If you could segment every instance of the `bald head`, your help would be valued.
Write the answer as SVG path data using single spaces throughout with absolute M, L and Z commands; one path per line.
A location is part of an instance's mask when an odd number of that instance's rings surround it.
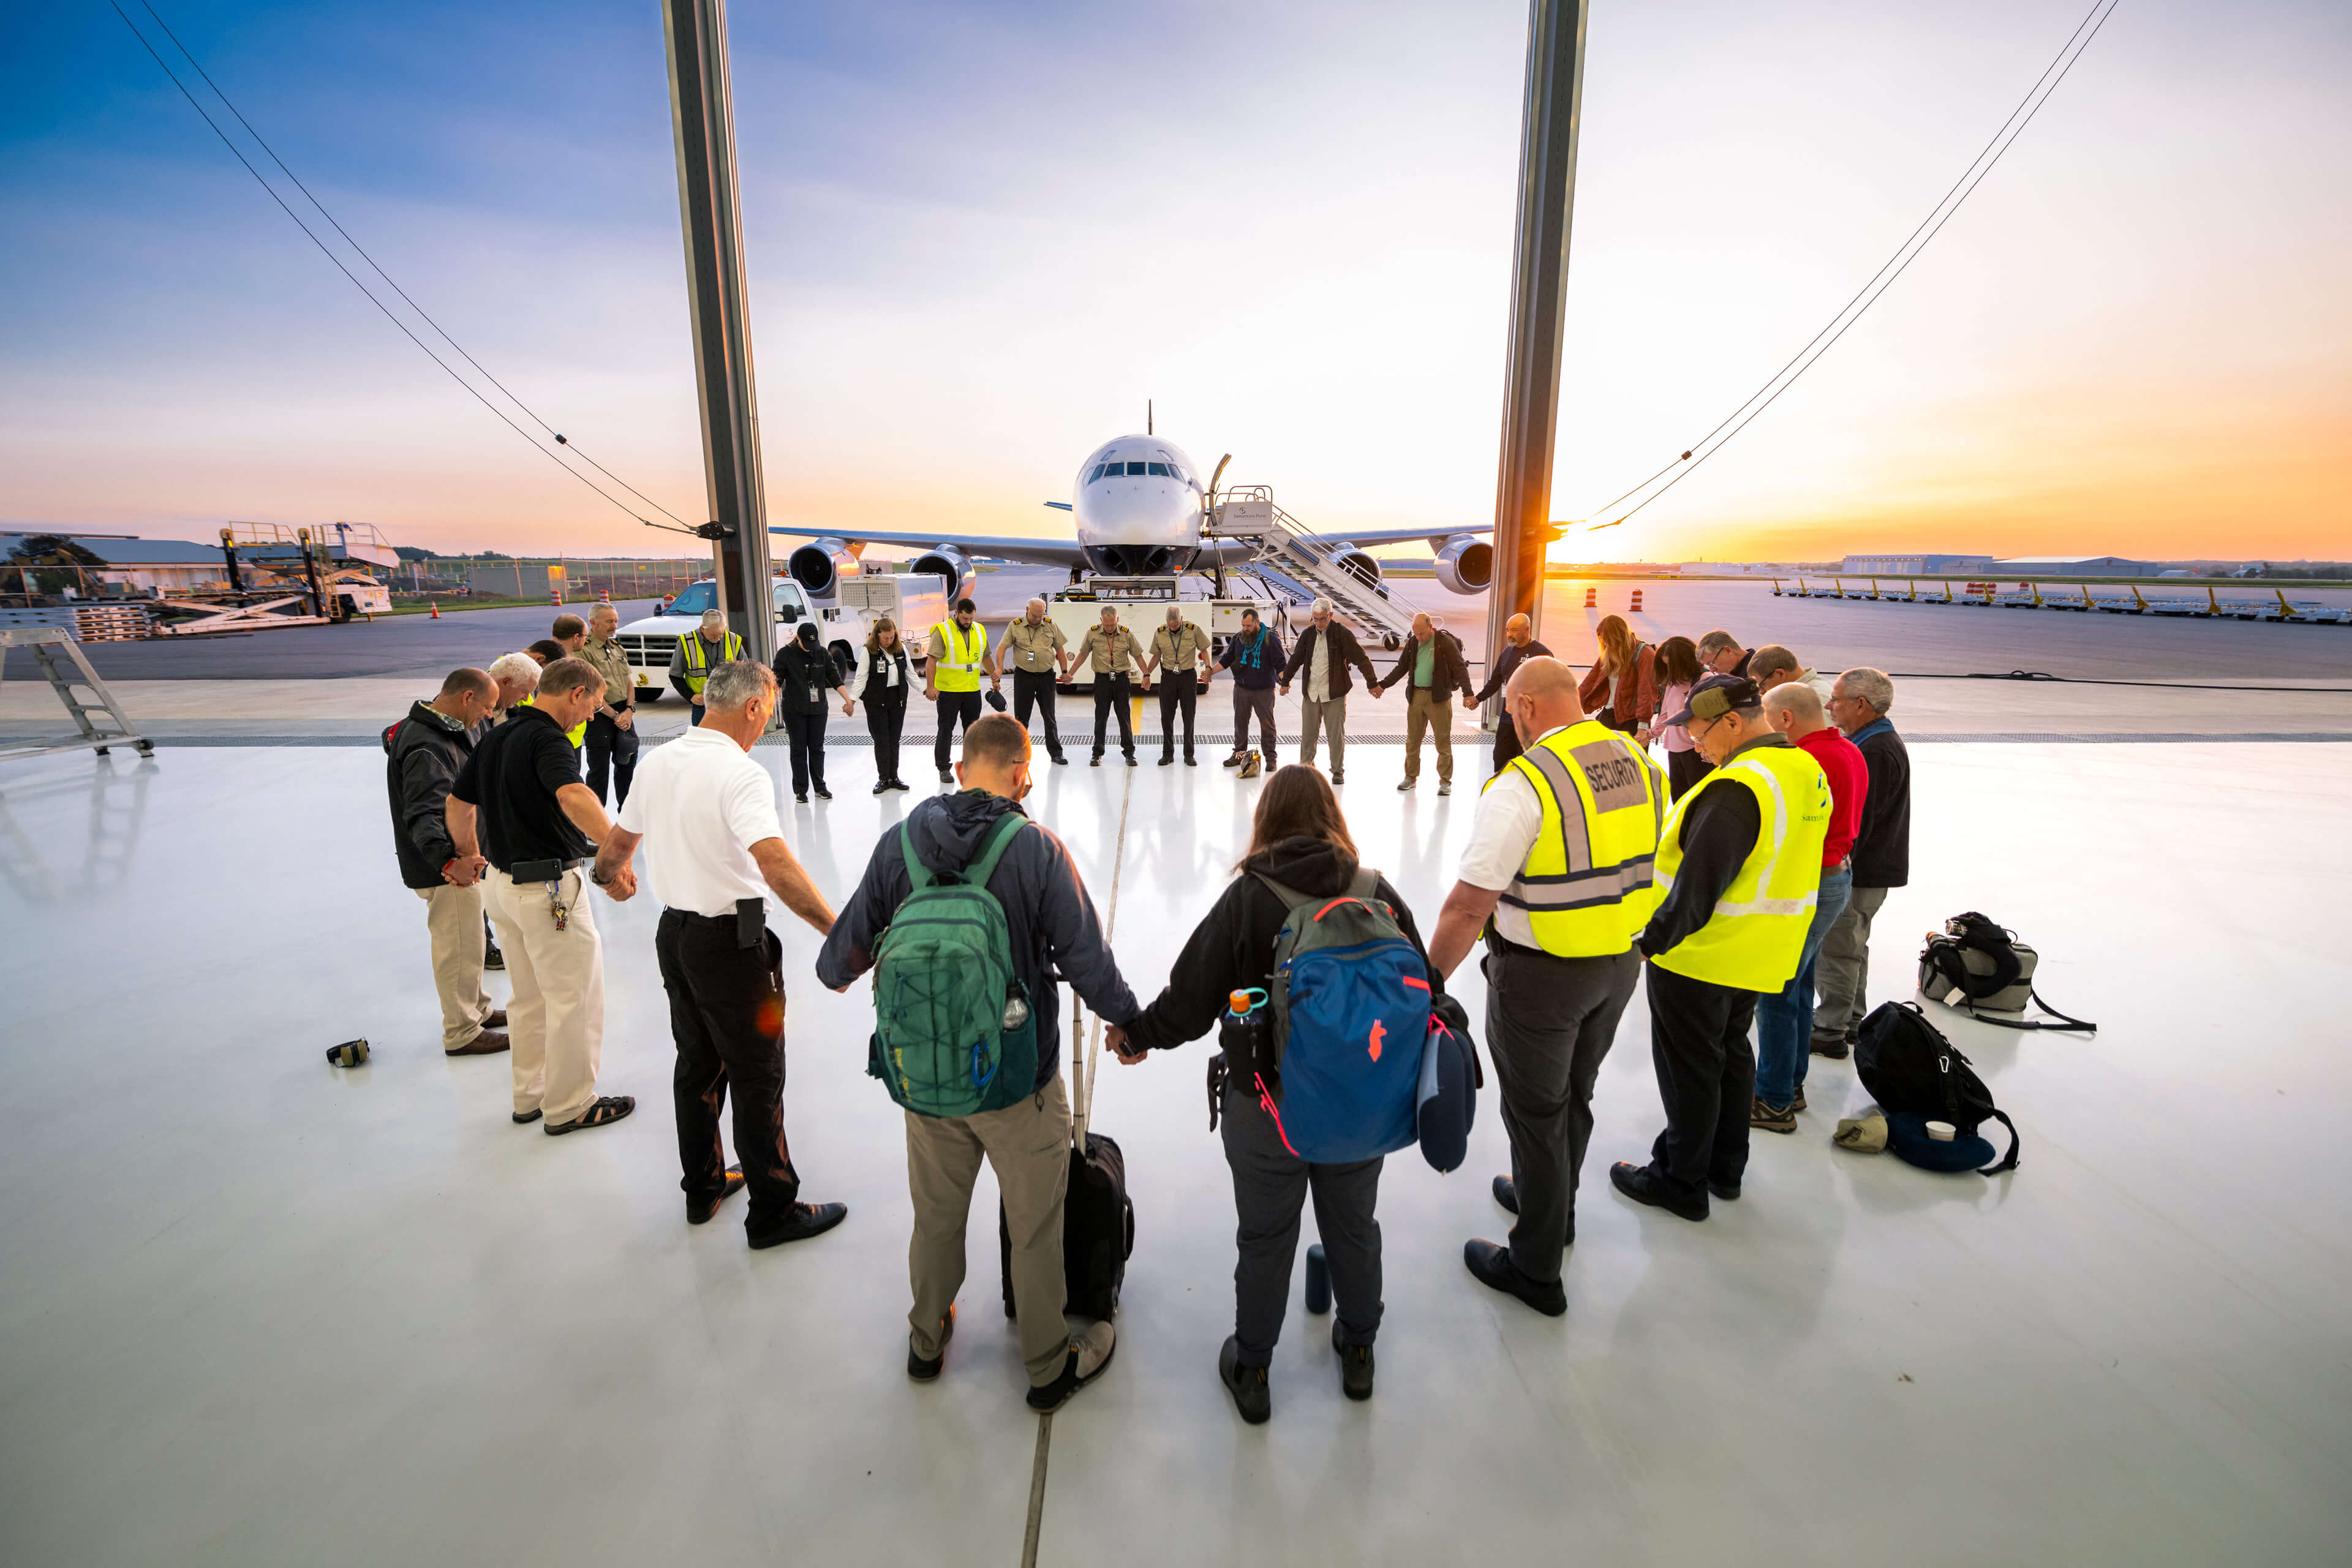
M 1826 727 L 1827 721 L 1822 700 L 1813 689 L 1801 681 L 1792 680 L 1773 688 L 1763 696 L 1762 708 L 1773 728 L 1796 742 Z
M 1505 689 L 1505 710 L 1518 731 L 1522 746 L 1531 746 L 1538 738 L 1556 728 L 1578 722 L 1584 717 L 1577 679 L 1566 663 L 1546 655 L 1525 659 L 1515 670 Z
M 1532 622 L 1526 614 L 1515 614 L 1507 619 L 1505 628 L 1506 641 L 1515 645 L 1523 644 L 1532 639 Z

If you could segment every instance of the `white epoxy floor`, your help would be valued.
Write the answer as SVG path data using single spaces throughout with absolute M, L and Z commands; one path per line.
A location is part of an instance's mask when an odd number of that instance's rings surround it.
M 1053 1421 L 1041 1563 L 2343 1562 L 2352 1537 L 2352 1073 L 2342 1007 L 2352 746 L 1946 744 L 1916 748 L 1915 879 L 1881 916 L 1877 997 L 1906 994 L 1917 932 L 1964 907 L 1990 911 L 2042 947 L 2044 993 L 2105 1026 L 2095 1041 L 1952 1026 L 2025 1135 L 2022 1168 L 2005 1178 L 1939 1177 L 1829 1146 L 1852 1068 L 1816 1060 L 1799 1135 L 1758 1134 L 1745 1198 L 1696 1226 L 1616 1198 L 1604 1165 L 1643 1151 L 1661 1121 L 1638 999 L 1601 1076 L 1566 1320 L 1541 1320 L 1463 1273 L 1460 1242 L 1507 1227 L 1485 1190 L 1506 1152 L 1490 1089 L 1466 1169 L 1441 1179 L 1408 1152 L 1384 1178 L 1387 1303 L 1375 1399 L 1342 1400 L 1324 1321 L 1295 1310 L 1275 1364 L 1273 1424 L 1244 1428 L 1212 1370 L 1230 1318 L 1230 1192 L 1202 1093 L 1208 1046 L 1105 1076 L 1097 1122 L 1126 1145 L 1139 1224 L 1114 1370 Z M 865 1001 L 814 986 L 810 933 L 780 917 L 791 995 L 788 1121 L 810 1196 L 847 1201 L 849 1223 L 817 1243 L 751 1255 L 735 1212 L 700 1230 L 683 1224 L 667 1097 L 670 1049 L 650 945 L 655 905 L 595 906 L 610 954 L 604 1089 L 640 1096 L 639 1115 L 615 1130 L 557 1141 L 508 1123 L 506 1060 L 441 1059 L 420 906 L 395 880 L 377 753 L 319 747 L 47 759 L 0 773 L 0 1560 L 15 1564 L 1019 1563 L 1038 1433 L 1001 1314 L 986 1184 L 949 1376 L 926 1389 L 903 1378 L 907 1205 L 898 1112 L 864 1073 Z M 1117 948 L 1138 990 L 1152 991 L 1243 843 L 1254 787 L 1213 767 L 1163 770 L 1050 768 L 1035 800 L 1106 901 L 1127 797 Z M 1393 794 L 1401 749 L 1364 746 L 1344 795 L 1359 838 L 1429 921 L 1449 883 L 1475 797 Z M 836 901 L 909 797 L 869 797 L 870 752 L 840 749 L 830 806 L 786 809 L 798 848 Z M 323 1047 L 354 1035 L 374 1042 L 369 1068 L 333 1071 Z

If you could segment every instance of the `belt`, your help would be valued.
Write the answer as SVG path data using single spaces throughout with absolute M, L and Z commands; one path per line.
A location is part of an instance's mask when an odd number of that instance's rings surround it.
M 565 860 L 518 861 L 509 866 L 498 866 L 493 862 L 493 868 L 513 879 L 551 879 L 565 873 L 590 866 L 591 857 Z M 530 879 L 518 879 L 516 868 L 528 868 L 533 873 Z M 552 870 L 544 869 L 552 866 Z
M 722 916 L 707 916 L 692 910 L 665 907 L 664 918 L 673 917 L 688 925 L 732 933 L 740 949 L 751 949 L 760 946 L 766 934 L 764 899 L 750 898 L 737 900 L 731 911 Z

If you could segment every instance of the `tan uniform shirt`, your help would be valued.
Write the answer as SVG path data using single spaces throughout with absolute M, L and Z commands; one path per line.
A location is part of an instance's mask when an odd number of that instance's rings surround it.
M 604 679 L 606 686 L 604 702 L 615 709 L 630 705 L 634 686 L 633 676 L 625 654 L 616 640 L 602 642 L 591 637 L 583 646 L 578 656 L 596 668 Z
M 1169 674 L 1199 673 L 1199 658 L 1208 647 L 1206 636 L 1196 625 L 1185 621 L 1174 634 L 1163 626 L 1153 634 L 1151 654 L 1158 660 L 1157 669 Z
M 1059 669 L 1056 656 L 1066 645 L 1066 639 L 1059 626 L 1047 617 L 1032 627 L 1024 616 L 1009 625 L 1000 645 L 1007 655 L 1011 668 L 1034 673 L 1051 673 Z
M 1097 675 L 1131 673 L 1139 671 L 1143 651 L 1131 631 L 1122 626 L 1107 637 L 1098 624 L 1088 629 L 1079 646 L 1078 658 L 1090 660 L 1090 668 Z

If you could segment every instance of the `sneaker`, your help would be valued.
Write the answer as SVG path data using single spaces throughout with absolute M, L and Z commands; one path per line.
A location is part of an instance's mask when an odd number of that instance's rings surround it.
M 1441 796 L 1449 796 L 1451 793 L 1451 784 L 1450 780 L 1441 780 L 1436 792 Z
M 1344 784 L 1345 777 L 1343 771 L 1335 770 L 1330 776 L 1330 782 L 1335 786 Z
M 1041 1414 L 1051 1414 L 1107 1370 L 1115 1351 L 1116 1340 L 1112 1323 L 1097 1322 L 1073 1335 L 1062 1373 L 1051 1384 L 1033 1386 L 1026 1396 L 1029 1407 Z
M 890 790 L 893 786 L 891 781 L 886 779 L 877 781 L 872 789 L 872 794 L 878 796 Z
M 910 1380 L 919 1383 L 929 1383 L 936 1380 L 943 1372 L 948 1345 L 953 1338 L 955 1321 L 955 1309 L 951 1302 L 947 1315 L 941 1321 L 939 1354 L 928 1360 L 919 1357 L 910 1344 L 907 1361 L 907 1373 Z
M 1103 753 L 1098 751 L 1092 753 L 1089 765 L 1097 768 L 1102 765 Z
M 1052 756 L 1052 763 L 1055 765 L 1068 765 L 1068 759 L 1066 755 L 1056 752 Z
M 1416 781 L 1411 777 L 1406 777 L 1396 786 L 1399 793 L 1410 792 L 1414 789 Z
M 834 798 L 830 791 L 821 784 L 814 786 L 813 792 L 817 799 L 828 801 Z
M 1793 1105 L 1774 1108 L 1759 1097 L 1752 1097 L 1749 1123 L 1752 1129 L 1791 1134 L 1797 1130 Z
M 1245 1368 L 1238 1365 L 1238 1337 L 1229 1336 L 1219 1352 L 1218 1373 L 1245 1424 L 1263 1425 L 1270 1418 L 1270 1391 L 1266 1368 Z
M 502 952 L 494 942 L 487 944 L 482 967 L 487 971 L 503 972 L 506 966 Z
M 1519 1205 L 1514 1178 L 1507 1175 L 1497 1175 L 1492 1179 L 1490 1191 L 1496 1204 L 1507 1212 L 1515 1215 L 1520 1213 Z
M 1687 1220 L 1700 1223 L 1709 1216 L 1705 1197 L 1686 1198 L 1671 1194 L 1663 1186 L 1655 1172 L 1649 1167 L 1620 1162 L 1612 1165 L 1610 1174 L 1612 1184 L 1622 1193 L 1637 1203 L 1663 1208 Z
M 815 1204 L 795 1203 L 782 1218 L 748 1230 L 749 1246 L 753 1249 L 764 1249 L 812 1237 L 832 1229 L 845 1218 L 846 1206 L 839 1203 Z
M 952 784 L 955 781 L 951 771 L 947 768 L 939 769 L 940 782 L 943 784 Z
M 1164 754 L 1158 759 L 1158 766 L 1166 767 L 1173 765 L 1174 760 L 1173 755 Z
M 1568 1310 L 1563 1285 L 1557 1279 L 1548 1284 L 1529 1279 L 1517 1266 L 1507 1247 L 1481 1238 L 1466 1242 L 1463 1254 L 1466 1268 L 1482 1283 L 1498 1291 L 1514 1296 L 1537 1311 L 1549 1317 L 1563 1317 Z
M 1223 762 L 1222 765 L 1228 768 L 1239 767 L 1246 759 L 1248 752 L 1242 751 L 1236 751 Z
M 1832 1037 L 1817 1033 L 1813 1036 L 1811 1046 L 1811 1054 L 1831 1059 L 1846 1059 L 1850 1054 L 1850 1045 L 1843 1037 Z
M 1793 1097 L 1790 1109 L 1796 1113 L 1807 1110 L 1808 1106 L 1803 1086 L 1801 1082 L 1795 1086 Z
M 794 797 L 796 804 L 808 804 L 810 796 L 804 792 L 796 792 Z
M 1125 753 L 1126 765 L 1132 768 L 1139 765 L 1138 758 L 1132 752 Z
M 698 1226 L 705 1224 L 716 1215 L 726 1199 L 743 1189 L 746 1180 L 739 1163 L 727 1168 L 724 1173 L 724 1185 L 720 1194 L 705 1201 L 689 1195 L 686 1200 L 687 1217 L 689 1224 Z
M 889 787 L 894 791 L 902 792 L 909 791 L 911 787 L 902 779 L 893 777 L 889 784 Z
M 1197 760 L 1192 754 L 1187 753 L 1183 759 L 1184 765 L 1191 767 L 1197 765 Z
M 1351 1400 L 1366 1401 L 1371 1396 L 1374 1380 L 1374 1358 L 1371 1345 L 1349 1346 L 1342 1342 L 1340 1327 L 1335 1317 L 1332 1332 L 1333 1348 L 1339 1357 L 1343 1394 Z

